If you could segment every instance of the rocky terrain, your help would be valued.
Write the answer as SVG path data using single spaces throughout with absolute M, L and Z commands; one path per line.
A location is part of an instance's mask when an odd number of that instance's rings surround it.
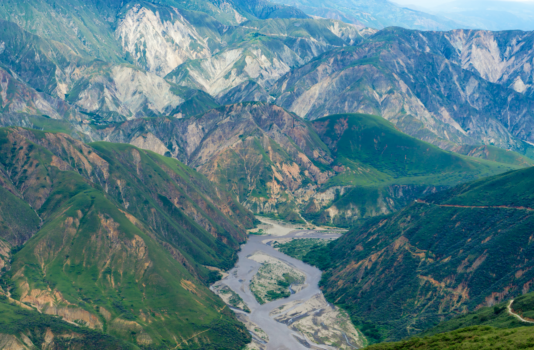
M 115 15 L 106 19 L 109 24 L 99 28 L 106 52 L 84 49 L 70 36 L 31 35 L 32 27 L 20 19 L 13 22 L 2 22 L 0 58 L 6 71 L 2 76 L 5 82 L 4 95 L 18 103 L 3 103 L 9 112 L 19 112 L 98 125 L 132 118 L 174 115 L 180 117 L 197 114 L 217 105 L 254 100 L 273 102 L 305 118 L 312 119 L 343 112 L 359 112 L 380 115 L 394 123 L 402 131 L 445 149 L 454 150 L 464 145 L 486 144 L 513 150 L 527 156 L 531 151 L 531 81 L 530 62 L 533 53 L 529 48 L 530 33 L 459 30 L 447 32 L 422 32 L 393 28 L 376 31 L 330 19 L 311 19 L 304 15 L 254 17 L 260 8 L 275 9 L 277 5 L 259 2 L 253 6 L 230 3 L 242 19 L 231 23 L 213 12 L 213 5 L 201 4 L 193 8 L 191 4 L 176 7 L 166 3 L 128 2 L 124 4 L 90 5 L 92 16 Z M 34 11 L 44 11 L 45 5 L 35 0 Z M 94 37 L 83 41 L 90 47 L 98 37 Z M 199 102 L 198 89 L 205 93 Z
M 187 9 L 141 2 L 128 2 L 123 6 L 107 10 L 116 12 L 113 23 L 98 29 L 109 31 L 98 37 L 106 40 L 106 53 L 91 50 L 93 44 L 86 40 L 81 43 L 69 36 L 36 36 L 25 30 L 32 30 L 19 20 L 0 22 L 0 58 L 7 71 L 3 80 L 5 85 L 12 75 L 19 86 L 9 89 L 4 85 L 4 96 L 10 90 L 26 96 L 31 95 L 41 99 L 36 106 L 26 106 L 28 98 L 21 98 L 18 104 L 11 104 L 9 111 L 43 115 L 56 119 L 69 119 L 69 115 L 78 111 L 86 114 L 75 117 L 77 121 L 84 119 L 99 122 L 176 114 L 175 107 L 188 102 L 184 96 L 189 88 L 203 90 L 224 100 L 224 92 L 252 80 L 266 88 L 292 68 L 302 65 L 318 55 L 335 47 L 351 45 L 362 40 L 368 33 L 354 26 L 333 20 L 281 19 L 274 17 L 264 21 L 249 21 L 240 25 L 229 26 L 218 21 L 204 12 L 195 12 Z M 36 6 L 34 10 L 44 10 Z
M 296 301 L 280 307 L 278 311 L 273 311 L 273 315 L 277 321 L 289 325 L 292 330 L 303 333 L 309 339 L 314 339 L 316 343 L 331 346 L 341 350 L 351 349 L 355 346 L 362 344 L 361 335 L 352 324 L 347 314 L 338 308 L 328 303 L 322 294 L 318 294 L 304 302 Z

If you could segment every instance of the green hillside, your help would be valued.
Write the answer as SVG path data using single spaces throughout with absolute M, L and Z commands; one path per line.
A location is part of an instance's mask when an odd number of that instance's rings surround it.
M 534 340 L 532 336 L 532 328 L 528 327 L 522 327 L 511 330 L 503 329 L 496 329 L 489 326 L 474 326 L 460 329 L 456 331 L 423 338 L 416 338 L 396 343 L 387 343 L 375 345 L 365 348 L 369 350 L 429 350 L 454 349 L 463 350 L 504 349 L 508 350 L 523 349 L 534 349 Z
M 312 219 L 321 224 L 330 223 L 341 225 L 351 224 L 357 219 L 389 213 L 400 209 L 414 199 L 444 188 L 481 177 L 492 175 L 530 165 L 530 160 L 522 163 L 495 157 L 495 160 L 504 160 L 508 164 L 490 161 L 478 158 L 462 156 L 456 153 L 445 151 L 435 146 L 409 136 L 401 132 L 392 124 L 381 117 L 363 114 L 341 114 L 315 120 L 312 124 L 321 139 L 330 149 L 335 160 L 331 165 L 337 170 L 338 174 L 323 185 L 323 190 L 335 186 L 346 186 L 350 187 L 332 203 L 332 207 L 342 211 L 351 211 L 352 215 L 342 215 L 331 217 L 329 212 L 323 212 L 317 207 L 307 209 L 307 218 Z M 514 155 L 522 157 L 510 151 L 510 157 Z
M 446 348 L 463 349 L 529 349 L 534 348 L 534 341 L 531 328 L 534 324 L 523 322 L 508 312 L 509 300 L 490 307 L 484 307 L 441 323 L 418 336 L 399 343 L 388 343 L 371 346 L 367 349 L 423 349 L 442 349 Z M 534 312 L 534 292 L 517 297 L 513 302 L 512 312 L 520 314 L 521 310 L 525 314 Z
M 0 342 L 3 348 L 12 348 L 25 349 L 29 340 L 36 348 L 61 349 L 139 349 L 136 345 L 124 341 L 109 335 L 83 327 L 71 324 L 61 320 L 56 317 L 39 313 L 26 306 L 24 308 L 11 302 L 4 296 L 0 296 L 0 325 L 1 327 Z
M 454 331 L 462 328 L 476 326 L 489 326 L 501 329 L 507 329 L 534 325 L 529 323 L 523 322 L 508 312 L 508 307 L 511 300 L 507 300 L 491 306 L 485 307 L 463 314 L 457 316 L 449 320 L 440 323 L 436 326 L 422 333 L 421 336 L 431 336 L 442 333 Z M 534 298 L 534 293 L 530 293 L 520 296 L 513 300 L 511 311 L 517 314 L 531 313 L 534 309 L 532 305 Z
M 519 154 L 519 153 L 489 145 L 477 146 L 463 145 L 453 150 L 456 152 L 465 155 L 484 159 L 501 163 L 522 166 L 534 166 L 534 161 L 531 157 L 530 153 L 532 152 L 529 147 L 525 151 L 526 156 Z
M 349 168 L 331 180 L 327 185 L 349 185 L 366 186 L 378 184 L 434 184 L 451 185 L 481 176 L 490 175 L 507 169 L 504 165 L 464 156 L 442 150 L 437 147 L 409 136 L 401 132 L 391 123 L 381 117 L 363 114 L 341 114 L 312 121 L 314 126 L 321 138 L 336 155 L 336 165 Z
M 206 284 L 217 279 L 219 275 L 203 266 L 211 266 L 226 269 L 234 264 L 239 243 L 245 239 L 245 228 L 252 226 L 253 217 L 226 193 L 213 187 L 206 178 L 175 160 L 137 149 L 133 146 L 98 143 L 88 146 L 65 135 L 18 129 L 0 129 L 0 163 L 17 193 L 34 209 L 44 223 L 24 246 L 11 250 L 11 267 L 2 277 L 2 290 L 12 298 L 29 305 L 45 314 L 60 316 L 64 319 L 119 338 L 133 344 L 147 346 L 189 348 L 240 348 L 250 337 L 220 299 L 207 289 Z M 6 231 L 2 231 L 2 239 L 14 248 L 19 243 Z
M 327 298 L 348 310 L 353 320 L 372 341 L 398 340 L 430 328 L 439 322 L 476 308 L 494 304 L 531 290 L 529 281 L 533 278 L 532 263 L 528 257 L 532 254 L 532 221 L 534 168 L 527 168 L 475 181 L 426 197 L 424 201 L 413 203 L 396 214 L 369 219 L 326 247 L 312 250 L 302 259 L 326 270 L 321 283 Z

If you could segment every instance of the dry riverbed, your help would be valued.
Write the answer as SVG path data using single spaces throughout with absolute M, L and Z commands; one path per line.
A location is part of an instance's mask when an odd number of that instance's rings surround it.
M 251 235 L 248 242 L 242 246 L 236 266 L 220 281 L 213 285 L 212 289 L 232 308 L 241 322 L 245 324 L 254 341 L 246 349 L 270 350 L 317 349 L 355 349 L 363 347 L 365 339 L 353 326 L 349 318 L 343 311 L 327 302 L 318 286 L 321 275 L 321 271 L 296 259 L 292 258 L 273 248 L 273 238 L 278 241 L 304 238 L 325 239 L 334 239 L 339 237 L 339 233 L 315 230 L 306 230 L 270 220 L 268 222 L 264 220 L 263 233 L 270 233 L 263 236 Z M 240 310 L 250 310 L 249 314 Z

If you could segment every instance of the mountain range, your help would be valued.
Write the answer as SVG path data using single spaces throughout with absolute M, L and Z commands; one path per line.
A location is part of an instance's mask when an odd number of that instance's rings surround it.
M 327 245 L 316 246 L 302 258 L 324 271 L 321 287 L 327 300 L 345 309 L 369 343 L 398 340 L 421 334 L 439 343 L 466 331 L 472 339 L 505 333 L 501 330 L 526 325 L 505 320 L 501 309 L 510 297 L 519 301 L 515 309 L 527 318 L 534 309 L 523 295 L 532 291 L 531 240 L 532 184 L 534 160 L 533 33 L 516 30 L 494 32 L 460 27 L 466 17 L 447 18 L 401 7 L 385 0 L 297 1 L 232 0 L 86 1 L 4 0 L 0 8 L 0 174 L 0 244 L 0 348 L 33 349 L 123 348 L 128 349 L 241 349 L 252 340 L 248 330 L 209 286 L 234 265 L 248 230 L 258 226 L 257 214 L 303 226 L 344 227 L 350 231 Z
M 284 156 L 286 165 L 310 173 L 301 177 L 280 168 L 275 172 L 286 179 L 280 180 L 270 170 L 263 174 L 255 171 L 245 187 L 241 180 L 208 169 L 207 163 L 227 169 L 235 163 L 221 153 L 230 143 L 222 148 L 216 142 L 201 161 L 195 161 L 193 151 L 205 141 L 184 139 L 183 127 L 206 129 L 190 134 L 202 139 L 210 127 L 203 122 L 217 119 L 212 111 L 220 105 L 237 104 L 221 113 L 248 118 L 234 110 L 248 111 L 252 105 L 242 109 L 239 104 L 250 100 L 260 102 L 269 110 L 272 103 L 309 120 L 339 113 L 357 112 L 384 116 L 403 132 L 446 150 L 517 166 L 529 165 L 530 160 L 519 155 L 497 157 L 498 147 L 529 157 L 531 153 L 531 72 L 524 69 L 531 56 L 528 33 L 496 33 L 476 31 L 424 32 L 394 28 L 375 31 L 333 20 L 302 18 L 255 18 L 233 25 L 205 9 L 201 12 L 160 4 L 130 2 L 117 9 L 108 4 L 104 12 L 98 4 L 86 5 L 101 14 L 116 11 L 114 22 L 107 30 L 115 48 L 106 52 L 110 60 L 102 61 L 103 54 L 86 51 L 71 37 L 56 35 L 55 40 L 31 34 L 12 22 L 3 22 L 1 63 L 4 84 L 2 124 L 66 131 L 80 140 L 91 141 L 103 140 L 127 143 L 178 159 L 194 167 L 239 197 L 240 202 L 257 213 L 272 214 L 298 221 L 304 220 L 295 211 L 306 209 L 312 222 L 347 224 L 346 215 L 357 219 L 369 215 L 356 213 L 389 213 L 422 193 L 458 183 L 453 181 L 414 181 L 397 180 L 376 186 L 368 182 L 348 183 L 332 179 L 343 162 L 335 163 L 323 137 L 308 136 L 311 142 L 304 146 L 293 131 Z M 338 192 L 344 192 L 358 184 L 372 185 L 370 201 L 350 209 L 352 200 L 348 199 L 329 210 Z M 166 123 L 177 124 L 179 132 L 171 132 L 158 120 L 138 118 L 171 117 Z M 306 164 L 317 152 L 328 156 L 312 169 Z M 141 124 L 151 129 L 155 123 L 161 126 L 158 132 L 130 129 Z M 205 115 L 193 126 L 188 116 Z M 269 183 L 282 182 L 282 191 Z M 298 121 L 303 131 L 311 127 Z M 34 11 L 45 11 L 35 4 Z M 302 152 L 309 160 L 299 159 Z M 401 192 L 398 185 L 408 185 Z M 186 142 L 190 149 L 183 153 Z M 288 113 L 284 118 L 296 119 Z

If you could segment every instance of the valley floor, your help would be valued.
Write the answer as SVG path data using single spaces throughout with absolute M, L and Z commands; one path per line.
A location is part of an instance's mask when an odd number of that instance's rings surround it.
M 253 336 L 253 342 L 247 349 L 292 349 L 355 349 L 364 346 L 364 337 L 357 331 L 343 311 L 327 302 L 318 286 L 321 275 L 321 271 L 296 259 L 290 257 L 278 251 L 272 247 L 274 240 L 308 238 L 332 239 L 340 237 L 339 232 L 333 233 L 329 231 L 307 230 L 260 218 L 265 225 L 264 230 L 269 235 L 252 235 L 239 253 L 239 261 L 225 278 L 211 287 L 216 292 L 230 288 L 244 302 L 238 306 L 229 304 Z M 285 298 L 272 292 L 273 297 L 270 301 L 260 304 L 253 284 L 251 291 L 251 281 L 257 280 L 260 269 L 263 273 L 262 280 L 272 279 L 276 281 L 283 275 L 288 276 L 290 296 Z M 269 269 L 270 265 L 293 268 L 295 276 L 304 276 L 304 281 L 285 274 L 283 268 Z M 283 279 L 276 286 L 279 295 L 284 286 Z M 264 276 L 268 271 L 272 271 L 272 276 Z M 220 296 L 226 301 L 228 293 Z M 265 295 L 268 291 L 262 290 L 261 295 Z M 243 311 L 249 309 L 250 313 Z

